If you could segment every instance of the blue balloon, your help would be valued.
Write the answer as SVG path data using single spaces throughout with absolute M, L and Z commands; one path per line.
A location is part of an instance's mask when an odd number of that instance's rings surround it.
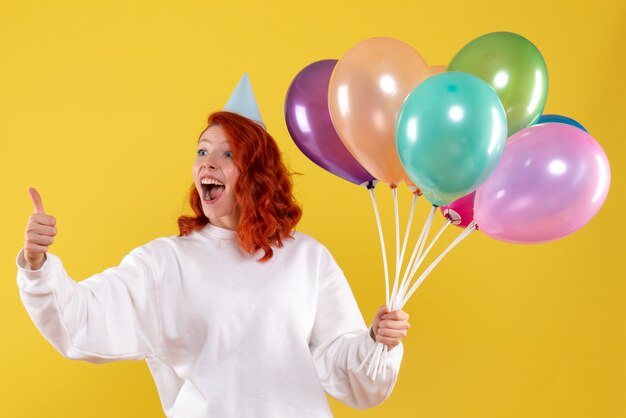
M 570 118 L 564 116 L 553 114 L 543 114 L 535 124 L 550 123 L 561 123 L 570 125 L 578 128 L 584 130 L 582 131 L 588 132 L 587 129 L 582 126 L 579 122 Z

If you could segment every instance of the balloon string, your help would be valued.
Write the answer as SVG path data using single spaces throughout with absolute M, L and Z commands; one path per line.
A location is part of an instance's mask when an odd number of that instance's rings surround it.
M 476 224 L 473 222 L 471 222 L 448 247 L 444 251 L 422 274 L 412 287 L 406 296 L 402 301 L 400 308 L 402 308 L 413 294 L 419 286 L 423 281 L 430 273 L 436 266 L 447 254 L 450 251 L 474 231 L 476 230 Z
M 378 350 L 380 346 L 381 343 L 377 342 L 375 346 L 373 354 L 367 369 L 366 371 L 366 375 L 369 376 L 373 375 L 372 374 L 372 369 L 373 365 L 376 361 Z
M 450 219 L 445 221 L 444 225 L 440 229 L 427 248 L 414 265 L 412 269 L 408 279 L 405 285 L 405 287 L 401 288 L 400 297 L 401 301 L 403 299 L 408 287 L 416 273 L 418 269 L 421 265 L 423 261 L 434 245 L 445 230 L 451 223 Z
M 420 195 L 414 194 L 409 217 L 407 224 L 402 250 L 401 252 L 400 263 L 402 265 L 404 259 L 406 248 L 408 242 L 408 238 L 410 234 L 410 230 L 415 209 L 416 205 L 416 202 L 419 196 Z
M 383 232 L 376 200 L 373 187 L 368 187 L 372 201 L 377 224 L 378 229 L 384 268 L 385 279 L 386 301 L 388 307 L 389 305 L 389 273 Z M 378 355 L 380 350 L 381 343 L 377 342 L 375 346 L 370 351 L 357 370 L 360 371 L 363 366 L 371 355 L 374 355 L 367 370 L 367 375 L 371 377 L 372 370 L 374 366 L 380 359 Z
M 397 188 L 393 187 L 392 189 L 394 201 L 395 224 L 396 230 L 396 263 L 393 290 L 391 297 L 387 302 L 388 311 L 393 311 L 393 303 L 398 287 L 400 273 L 404 259 L 407 244 L 415 208 L 416 201 L 419 196 L 418 194 L 414 194 L 409 217 L 403 240 L 402 251 L 400 251 L 400 239 L 399 216 L 399 212 L 397 192 Z M 382 359 L 378 358 L 374 358 L 374 363 L 380 362 L 379 368 L 376 371 L 372 377 L 374 380 L 377 373 L 383 373 L 384 378 L 386 375 L 386 361 L 388 353 L 388 347 L 384 344 L 382 354 Z
M 435 213 L 437 209 L 437 207 L 433 205 L 431 209 L 428 225 L 427 223 L 426 227 L 426 231 L 417 254 L 417 260 L 421 259 L 423 255 L 425 245 L 432 226 Z M 411 271 L 414 271 L 414 265 L 411 269 Z M 408 280 L 410 281 L 410 275 Z
M 370 358 L 373 354 L 377 345 L 378 344 L 374 344 L 368 352 L 366 356 L 361 363 L 357 369 L 356 372 L 359 373 L 362 369 L 365 364 Z M 368 334 L 367 338 L 370 338 L 369 333 L 369 328 L 367 332 Z
M 394 287 L 395 288 L 399 277 L 402 261 L 400 254 L 400 237 L 399 214 L 397 187 L 391 186 L 392 191 L 394 208 L 395 232 L 395 264 Z M 387 357 L 387 352 L 388 348 L 387 345 L 383 345 L 382 352 L 377 355 L 373 363 L 375 364 L 372 379 L 375 379 L 377 374 L 381 369 L 386 370 L 385 365 Z M 392 307 L 392 303 L 387 290 L 386 299 L 387 310 L 391 311 Z M 405 235 L 405 245 L 406 243 L 406 233 Z M 387 288 L 388 290 L 388 282 L 387 284 Z
M 395 224 L 396 232 L 396 264 L 393 289 L 391 298 L 387 300 L 387 306 L 389 311 L 393 310 L 394 302 L 398 288 L 400 273 L 404 259 L 407 244 L 417 199 L 420 195 L 414 194 L 410 213 L 403 241 L 402 251 L 400 251 L 400 237 L 398 201 L 396 188 L 392 188 L 394 203 Z M 383 344 L 382 349 L 376 350 L 375 354 L 366 374 L 374 379 L 378 373 L 382 373 L 385 378 L 386 374 L 386 362 L 388 354 L 388 347 Z
M 387 366 L 386 368 L 387 363 L 388 353 L 388 346 L 386 345 L 385 344 L 382 359 L 380 366 L 379 373 L 383 373 L 382 374 L 384 380 L 386 378 L 386 374 Z
M 417 270 L 425 258 L 439 238 L 445 230 L 452 222 L 448 219 L 446 221 L 439 231 L 433 239 L 414 267 L 411 273 L 411 278 L 414 276 Z
M 433 206 L 422 228 L 421 232 L 417 241 L 406 269 L 402 280 L 400 284 L 400 289 L 406 288 L 406 281 L 410 272 L 419 250 L 428 233 L 430 229 L 436 208 Z M 395 294 L 395 300 L 393 304 L 394 309 L 400 308 L 399 303 L 402 299 L 399 294 Z
M 395 229 L 396 247 L 395 256 L 395 269 L 394 284 L 397 279 L 399 275 L 400 267 L 400 237 L 399 214 L 397 190 L 395 186 L 392 190 L 394 207 Z M 387 295 L 386 304 L 389 311 L 390 309 L 391 302 L 389 296 L 389 295 Z
M 390 300 L 389 299 L 389 277 L 386 252 L 384 238 L 376 199 L 374 193 L 374 189 L 370 188 L 369 190 L 373 205 L 377 224 L 379 235 L 380 242 L 383 261 L 385 279 L 386 301 Z
M 371 361 L 366 374 L 372 378 L 372 380 L 375 380 L 377 372 L 378 367 L 381 359 L 381 353 L 383 349 L 384 344 L 377 342 L 377 344 L 376 349 L 374 353 L 373 360 Z
M 378 363 L 379 355 L 379 350 L 381 342 L 376 344 L 376 350 L 375 348 L 374 354 L 366 372 L 366 375 L 372 377 L 373 375 L 373 371 L 374 365 Z
M 386 346 L 387 345 L 381 344 L 382 346 L 379 351 L 378 349 L 378 354 L 376 357 L 376 363 L 374 367 L 374 369 L 371 376 L 372 380 L 376 380 L 376 375 L 378 375 L 378 371 L 382 362 L 383 356 L 383 352 Z
M 407 245 L 415 209 L 417 199 L 419 196 L 418 194 L 414 194 L 409 217 L 406 228 L 403 243 L 399 264 L 401 268 L 397 270 L 400 271 L 404 261 L 405 253 Z M 399 274 L 397 274 L 394 280 L 394 282 L 391 299 L 391 306 L 388 308 L 391 310 L 395 308 L 395 303 L 396 295 L 398 290 L 399 278 Z

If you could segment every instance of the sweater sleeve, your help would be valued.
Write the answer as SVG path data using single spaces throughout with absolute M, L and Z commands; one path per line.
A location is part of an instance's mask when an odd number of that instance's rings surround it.
M 65 357 L 96 363 L 103 363 L 118 360 L 140 360 L 153 351 L 160 332 L 158 306 L 155 289 L 155 275 L 148 251 L 140 246 L 124 257 L 119 266 L 107 269 L 80 282 L 76 282 L 68 276 L 60 259 L 48 251 L 46 260 L 39 270 L 28 269 L 22 248 L 15 259 L 18 268 L 17 282 L 22 302 L 35 325 L 47 340 Z
M 370 336 L 353 294 L 343 273 L 337 267 L 336 271 L 321 283 L 318 295 L 317 311 L 310 342 L 310 346 L 316 370 L 326 392 L 331 396 L 354 408 L 361 409 L 377 406 L 388 398 L 396 382 L 403 353 L 402 343 L 388 351 L 385 378 L 379 373 L 374 381 L 366 375 L 368 362 L 357 374 L 357 369 L 369 351 L 376 343 Z

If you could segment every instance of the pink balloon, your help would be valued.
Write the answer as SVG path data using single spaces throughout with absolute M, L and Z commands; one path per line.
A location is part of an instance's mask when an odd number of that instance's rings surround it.
M 447 205 L 440 207 L 441 212 L 453 225 L 465 228 L 474 220 L 474 208 L 475 192 L 472 192 L 454 201 Z
M 608 160 L 602 148 L 588 133 L 569 125 L 557 123 L 547 123 L 529 127 L 519 131 L 510 137 L 501 160 L 493 174 L 477 189 L 474 207 L 475 219 L 480 230 L 497 240 L 516 243 L 542 243 L 562 238 L 576 231 L 594 217 L 605 201 L 610 186 L 610 168 Z

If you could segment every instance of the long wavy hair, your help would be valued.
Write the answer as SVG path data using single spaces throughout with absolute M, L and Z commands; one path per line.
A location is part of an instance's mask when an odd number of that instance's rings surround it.
M 284 239 L 291 239 L 291 232 L 302 217 L 302 210 L 292 194 L 292 173 L 286 168 L 275 140 L 259 125 L 252 121 L 235 113 L 220 111 L 211 114 L 208 118 L 208 126 L 217 125 L 221 126 L 225 132 L 234 156 L 234 162 L 240 173 L 235 186 L 235 202 L 240 215 L 237 231 L 237 239 L 244 251 L 251 255 L 260 250 L 264 250 L 264 256 L 258 262 L 265 262 L 273 256 L 273 247 L 282 247 Z M 178 217 L 179 236 L 185 236 L 194 231 L 202 229 L 210 220 L 203 213 L 201 198 L 193 182 L 189 192 L 189 203 L 196 216 L 182 216 Z

